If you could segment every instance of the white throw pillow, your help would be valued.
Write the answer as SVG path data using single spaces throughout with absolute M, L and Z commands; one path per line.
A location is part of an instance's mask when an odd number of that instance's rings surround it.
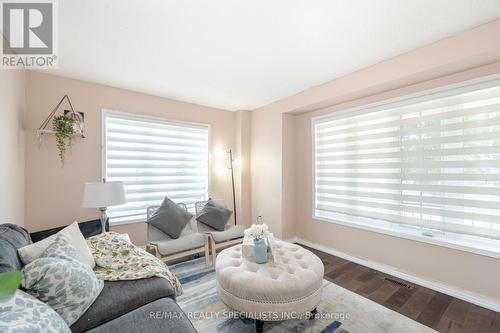
M 60 235 L 70 243 L 76 249 L 89 265 L 91 268 L 95 268 L 95 261 L 85 239 L 80 230 L 76 221 L 70 225 L 57 233 L 40 241 L 18 249 L 18 253 L 24 265 L 26 265 L 32 262 L 40 256 L 47 248 L 47 247 L 53 243 L 58 235 Z

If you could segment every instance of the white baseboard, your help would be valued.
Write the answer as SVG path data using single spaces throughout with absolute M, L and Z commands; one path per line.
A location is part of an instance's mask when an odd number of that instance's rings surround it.
M 399 278 L 416 284 L 451 296 L 471 303 L 500 313 L 500 303 L 496 300 L 473 293 L 436 281 L 432 281 L 403 272 L 400 271 L 393 267 L 368 260 L 359 258 L 326 246 L 295 237 L 287 240 L 289 242 L 301 244 L 320 251 L 342 258 L 373 269 Z

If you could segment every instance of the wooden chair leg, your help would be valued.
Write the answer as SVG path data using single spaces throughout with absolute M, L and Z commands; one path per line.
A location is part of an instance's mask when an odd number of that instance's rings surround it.
M 212 253 L 212 265 L 215 266 L 216 260 L 216 245 L 214 240 L 213 237 L 208 237 L 210 238 Z
M 159 252 L 157 247 L 154 245 L 148 245 L 150 244 L 146 245 L 146 251 L 151 254 L 152 254 L 159 259 L 162 259 L 162 257 Z
M 208 238 L 205 243 L 205 253 L 204 251 L 205 259 L 205 264 L 207 268 L 210 267 L 210 252 Z

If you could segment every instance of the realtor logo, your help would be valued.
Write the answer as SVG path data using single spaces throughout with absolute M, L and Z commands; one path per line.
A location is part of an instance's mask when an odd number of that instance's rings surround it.
M 55 9 L 56 5 L 55 1 L 45 0 L 17 1 L 4 1 L 0 2 L 1 7 L 2 47 L 0 67 L 5 68 L 57 68 L 57 57 L 55 53 L 56 21 Z

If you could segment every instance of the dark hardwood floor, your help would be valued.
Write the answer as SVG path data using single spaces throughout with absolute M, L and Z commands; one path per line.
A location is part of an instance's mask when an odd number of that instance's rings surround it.
M 308 248 L 318 256 L 323 261 L 325 268 L 325 279 L 378 303 L 397 312 L 415 320 L 440 332 L 459 333 L 500 333 L 500 313 L 489 310 L 464 301 L 400 279 L 392 276 L 323 252 Z

